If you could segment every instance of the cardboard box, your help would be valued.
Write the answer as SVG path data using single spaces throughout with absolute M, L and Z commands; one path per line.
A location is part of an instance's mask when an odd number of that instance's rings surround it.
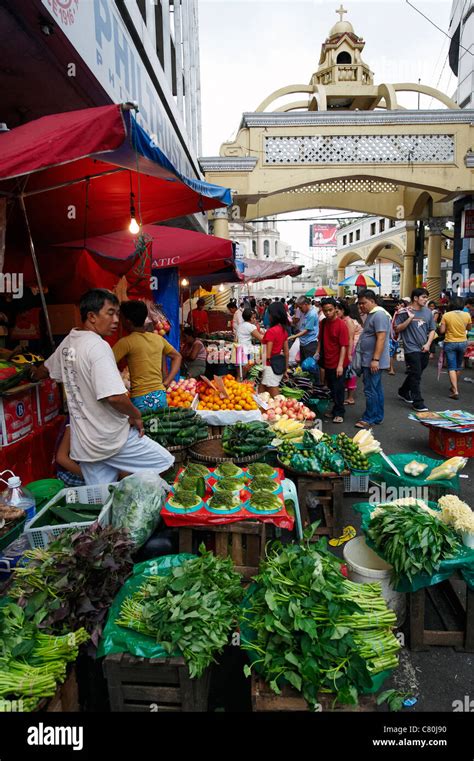
M 33 400 L 34 420 L 35 428 L 40 427 L 54 418 L 59 414 L 61 407 L 61 395 L 57 382 L 51 379 L 47 379 L 39 382 L 33 392 Z
M 50 305 L 47 307 L 53 335 L 65 335 L 69 333 L 71 329 L 82 326 L 80 315 L 80 311 L 78 306 L 74 304 L 61 304 L 59 305 Z
M 24 391 L 19 391 L 15 394 L 10 396 L 4 396 L 0 398 L 0 446 L 8 446 L 27 436 L 33 431 L 34 421 L 33 412 L 32 393 L 31 389 Z

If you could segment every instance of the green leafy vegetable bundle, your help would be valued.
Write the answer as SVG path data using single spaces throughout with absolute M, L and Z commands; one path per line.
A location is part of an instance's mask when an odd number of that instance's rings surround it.
M 60 637 L 50 636 L 40 632 L 38 626 L 47 615 L 47 610 L 38 610 L 30 619 L 21 607 L 13 603 L 8 603 L 0 607 L 0 711 L 6 710 L 4 701 L 21 701 L 19 710 L 29 711 L 34 710 L 42 699 L 53 696 L 58 683 L 62 683 L 66 677 L 67 664 L 77 659 L 80 645 L 88 640 L 89 636 L 83 628 Z
M 242 647 L 253 654 L 253 665 L 278 695 L 284 680 L 301 692 L 311 708 L 317 703 L 319 691 L 334 693 L 338 702 L 356 704 L 360 691 L 372 687 L 372 676 L 398 665 L 397 653 L 400 646 L 391 630 L 396 620 L 395 613 L 388 609 L 378 584 L 356 584 L 344 578 L 340 571 L 340 561 L 328 551 L 326 542 L 323 538 L 317 544 L 305 543 L 288 545 L 274 544 L 257 578 L 256 588 L 249 596 L 243 614 Z M 248 676 L 251 669 L 247 666 L 245 670 Z
M 236 457 L 242 457 L 252 455 L 257 453 L 269 446 L 274 437 L 274 435 L 267 423 L 257 421 L 248 423 L 238 422 L 230 426 L 226 426 L 223 431 L 222 442 L 223 449 L 226 453 Z
M 231 559 L 215 556 L 200 545 L 201 556 L 187 561 L 182 565 L 173 569 L 170 575 L 151 577 L 134 595 L 123 602 L 119 618 L 116 623 L 155 638 L 170 655 L 178 650 L 182 653 L 189 667 L 191 677 L 199 677 L 215 659 L 215 655 L 223 649 L 236 622 L 239 604 L 242 598 L 241 578 L 233 569 Z
M 28 550 L 23 556 L 29 563 L 23 567 L 16 566 L 7 595 L 24 608 L 27 619 L 39 612 L 38 627 L 46 633 L 62 635 L 83 627 L 90 635 L 93 644 L 97 646 L 108 609 L 117 593 L 132 570 L 133 564 L 130 553 L 132 546 L 127 532 L 109 527 L 104 529 L 95 524 L 79 532 L 65 531 L 45 549 Z
M 372 514 L 367 536 L 372 542 L 376 551 L 389 563 L 393 566 L 393 581 L 396 586 L 404 575 L 411 581 L 417 574 L 425 573 L 431 576 L 437 569 L 442 561 L 451 557 L 460 549 L 459 538 L 454 530 L 446 525 L 429 511 L 416 505 L 411 506 L 388 503 L 382 507 L 376 508 Z

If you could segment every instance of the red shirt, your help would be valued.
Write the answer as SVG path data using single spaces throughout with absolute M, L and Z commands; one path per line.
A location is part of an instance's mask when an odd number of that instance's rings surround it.
M 209 328 L 208 319 L 208 315 L 206 311 L 195 308 L 192 311 L 192 319 L 193 327 L 194 331 L 198 334 L 203 333 L 207 333 Z
M 325 369 L 336 369 L 339 363 L 340 350 L 342 346 L 349 347 L 349 334 L 347 326 L 343 320 L 337 317 L 333 320 L 326 319 L 321 323 L 320 328 L 321 334 L 320 338 L 321 342 Z M 346 350 L 346 354 L 343 365 L 345 368 L 349 363 L 349 358 Z
M 281 354 L 285 341 L 288 339 L 288 332 L 280 325 L 276 325 L 266 331 L 263 339 L 263 343 L 272 342 L 271 356 Z M 270 364 L 269 358 L 267 358 L 266 365 Z

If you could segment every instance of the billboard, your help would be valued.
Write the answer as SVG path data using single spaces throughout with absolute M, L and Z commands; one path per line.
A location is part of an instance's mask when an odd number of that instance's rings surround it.
M 310 247 L 336 247 L 337 243 L 336 239 L 337 225 L 333 224 L 312 224 L 310 227 L 310 241 L 309 243 Z

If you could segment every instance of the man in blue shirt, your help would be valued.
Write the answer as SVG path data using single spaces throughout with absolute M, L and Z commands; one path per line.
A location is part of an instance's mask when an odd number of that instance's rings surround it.
M 314 357 L 316 351 L 319 332 L 319 322 L 318 313 L 315 307 L 311 305 L 311 300 L 303 295 L 297 299 L 296 305 L 302 314 L 298 323 L 298 332 L 290 336 L 288 340 L 300 339 L 300 354 L 301 362 L 310 357 Z

